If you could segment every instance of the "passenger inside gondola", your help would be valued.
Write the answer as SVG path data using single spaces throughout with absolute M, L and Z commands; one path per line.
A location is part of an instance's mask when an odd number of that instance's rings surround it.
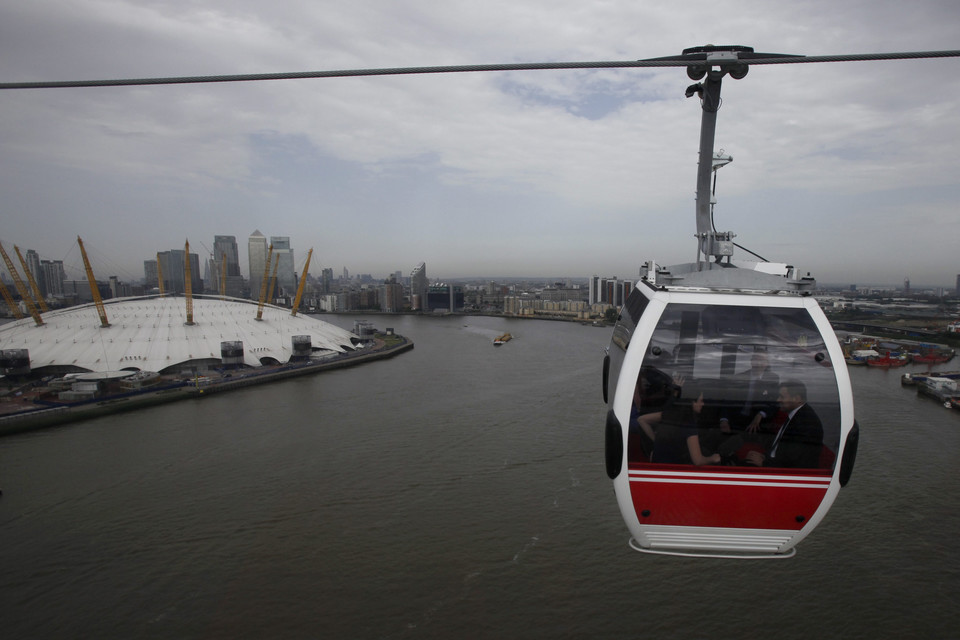
M 663 411 L 666 407 L 672 404 L 679 393 L 679 388 L 669 375 L 654 367 L 641 367 L 634 391 L 633 401 L 631 407 L 629 441 L 629 460 L 634 461 L 649 461 L 653 446 L 653 440 L 641 427 L 639 420 L 641 416 Z
M 745 459 L 747 463 L 757 466 L 796 468 L 819 468 L 823 446 L 823 428 L 819 416 L 807 402 L 807 388 L 802 382 L 788 381 L 779 387 L 778 402 L 781 410 L 785 415 L 785 420 L 779 427 L 770 445 L 762 452 L 756 450 L 748 452 Z
M 699 434 L 704 405 L 704 394 L 699 385 L 691 381 L 684 385 L 682 380 L 677 380 L 682 390 L 680 398 L 659 412 L 647 413 L 639 416 L 638 421 L 641 428 L 648 438 L 653 441 L 651 461 L 655 463 L 672 464 L 692 464 L 696 465 L 719 464 L 722 457 L 718 454 L 704 455 L 701 448 Z
M 771 370 L 767 354 L 761 350 L 752 354 L 750 369 L 733 376 L 733 386 L 730 402 L 721 413 L 720 422 L 720 430 L 724 433 L 742 432 L 759 433 L 762 423 L 770 424 L 777 410 L 777 399 L 779 384 L 779 376 Z

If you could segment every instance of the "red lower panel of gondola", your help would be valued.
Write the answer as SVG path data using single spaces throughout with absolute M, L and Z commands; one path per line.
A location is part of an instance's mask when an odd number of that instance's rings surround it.
M 821 504 L 831 481 L 829 470 L 753 469 L 741 467 L 696 467 L 680 465 L 638 464 L 630 466 L 629 472 L 631 495 L 640 525 L 657 525 L 789 530 L 800 530 Z

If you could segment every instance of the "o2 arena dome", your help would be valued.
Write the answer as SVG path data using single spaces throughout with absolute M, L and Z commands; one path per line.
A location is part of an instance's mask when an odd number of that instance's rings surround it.
M 110 326 L 103 327 L 95 303 L 43 313 L 40 326 L 30 317 L 0 326 L 0 347 L 4 360 L 24 364 L 28 357 L 30 372 L 43 374 L 129 370 L 150 371 L 165 374 L 222 367 L 227 365 L 255 367 L 316 359 L 355 350 L 360 338 L 346 330 L 308 316 L 292 315 L 291 310 L 264 304 L 261 320 L 257 320 L 258 303 L 240 299 L 192 297 L 192 324 L 187 323 L 186 298 L 171 296 L 110 299 L 102 303 Z

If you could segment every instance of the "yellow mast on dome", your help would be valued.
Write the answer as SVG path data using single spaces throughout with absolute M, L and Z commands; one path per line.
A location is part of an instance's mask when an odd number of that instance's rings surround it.
M 219 285 L 221 300 L 225 300 L 226 286 L 227 256 L 225 252 L 222 252 L 222 259 L 220 271 L 220 281 Z
M 26 288 L 11 260 L 6 252 L 0 243 L 0 253 L 13 280 L 16 288 L 29 313 L 33 318 L 38 327 L 44 324 L 32 300 L 30 293 Z
M 308 253 L 307 259 L 301 276 L 291 314 L 291 315 L 296 317 L 301 300 L 312 255 L 312 247 Z
M 184 264 L 185 282 L 186 312 L 187 316 L 185 325 L 194 325 L 193 316 L 192 279 L 190 260 L 190 256 L 189 241 L 185 241 L 185 266 Z
M 262 277 L 256 320 L 262 320 L 262 314 L 265 301 L 267 297 L 269 272 L 270 263 L 272 259 L 273 251 L 272 242 L 269 247 L 267 259 L 265 260 L 264 271 Z
M 158 251 L 157 256 L 157 271 L 158 283 L 159 295 L 162 297 L 164 294 L 164 285 L 163 274 L 160 257 L 160 253 Z
M 17 245 L 14 245 L 14 248 L 34 295 L 35 299 L 39 305 L 41 313 L 49 311 L 42 294 L 32 273 L 29 269 Z
M 81 238 L 78 236 L 77 240 L 80 250 L 92 296 L 101 322 L 101 327 L 110 327 L 103 302 L 86 252 Z
M 272 298 L 277 278 L 280 255 L 278 252 L 274 259 L 274 265 L 271 278 L 270 279 L 267 297 L 268 300 Z

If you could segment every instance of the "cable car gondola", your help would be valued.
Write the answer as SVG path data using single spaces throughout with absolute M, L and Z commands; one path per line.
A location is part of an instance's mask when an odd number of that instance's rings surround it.
M 776 59 L 780 54 L 756 54 L 747 46 L 707 47 L 687 48 L 680 57 L 659 60 L 686 60 L 689 78 L 702 81 L 687 88 L 686 95 L 701 98 L 702 115 L 696 210 L 697 262 L 666 267 L 647 261 L 636 285 L 621 308 L 604 361 L 603 391 L 608 407 L 606 423 L 606 467 L 631 536 L 630 545 L 640 551 L 663 554 L 726 557 L 788 557 L 825 516 L 840 489 L 850 478 L 858 441 L 851 387 L 841 347 L 826 317 L 811 294 L 816 281 L 785 264 L 734 262 L 734 234 L 714 230 L 710 187 L 712 174 L 732 159 L 712 150 L 722 77 L 744 78 L 751 59 Z

